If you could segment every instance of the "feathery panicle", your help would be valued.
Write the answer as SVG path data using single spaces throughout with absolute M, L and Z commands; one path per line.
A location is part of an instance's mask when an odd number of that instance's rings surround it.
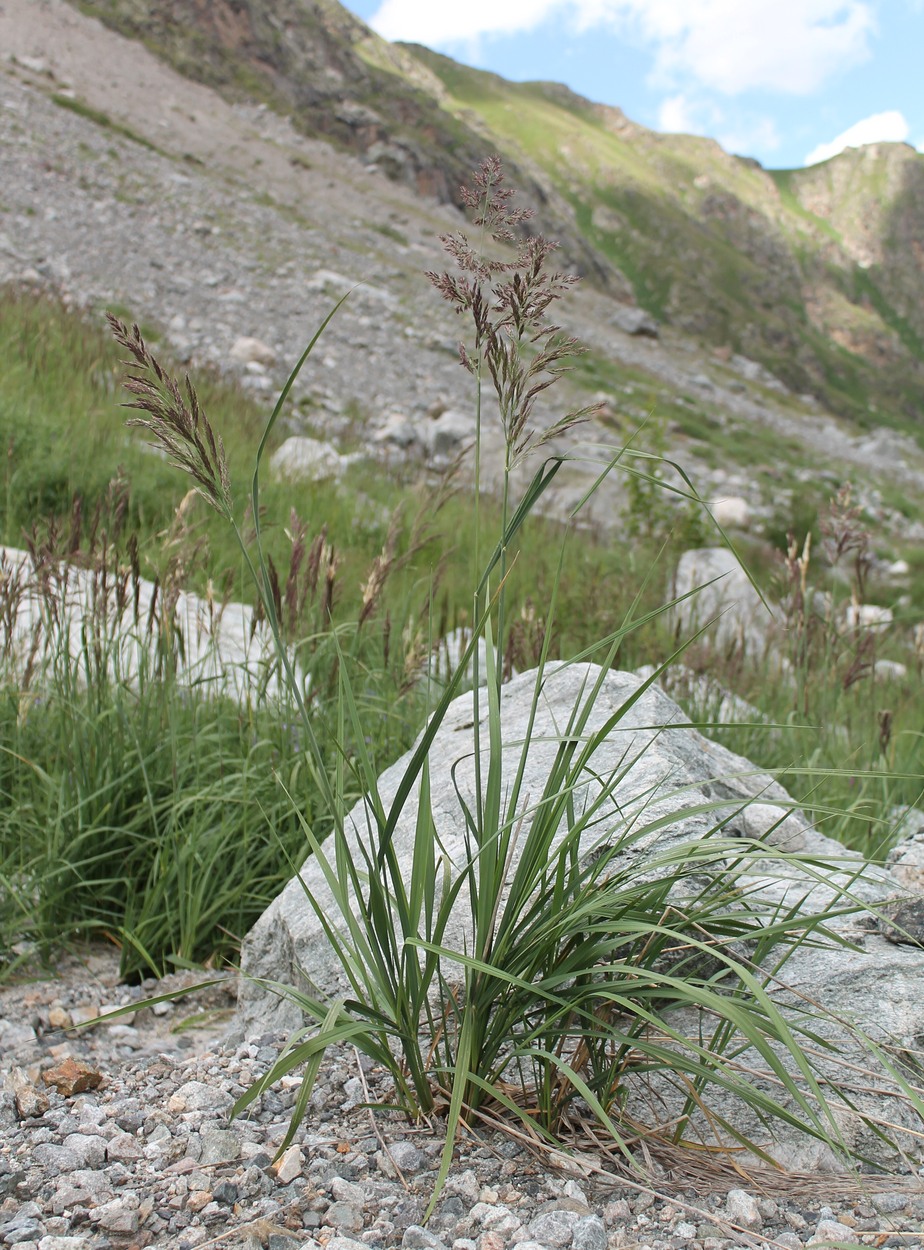
M 460 344 L 460 363 L 474 375 L 486 368 L 496 393 L 511 463 L 598 412 L 597 405 L 573 411 L 542 431 L 530 429 L 537 398 L 567 370 L 566 361 L 584 352 L 576 340 L 546 320 L 547 309 L 579 280 L 574 276 L 546 270 L 546 263 L 558 245 L 540 236 L 529 236 L 518 244 L 513 260 L 490 259 L 472 245 L 465 234 L 457 233 L 440 239 L 460 273 L 427 273 L 429 280 L 457 312 L 470 315 L 474 328 L 474 350 Z M 497 244 L 516 243 L 516 228 L 533 215 L 530 210 L 512 208 L 513 189 L 503 187 L 503 171 L 499 157 L 491 157 L 473 174 L 472 187 L 461 187 L 462 200 L 474 213 L 474 223 Z
M 174 465 L 190 475 L 196 483 L 195 491 L 228 520 L 232 519 L 232 503 L 227 462 L 221 438 L 215 434 L 206 416 L 200 408 L 195 390 L 187 375 L 184 388 L 165 371 L 148 349 L 136 323 L 130 330 L 116 317 L 107 312 L 107 319 L 116 341 L 129 352 L 133 359 L 125 362 L 130 371 L 124 382 L 125 389 L 134 396 L 133 402 L 125 406 L 148 414 L 131 420 L 128 424 L 146 429 Z

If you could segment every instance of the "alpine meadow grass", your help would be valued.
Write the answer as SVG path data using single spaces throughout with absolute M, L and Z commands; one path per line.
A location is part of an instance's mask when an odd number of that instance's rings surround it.
M 464 195 L 474 220 L 475 242 L 462 232 L 443 239 L 452 268 L 430 276 L 438 292 L 470 323 L 470 337 L 459 354 L 472 379 L 475 406 L 473 566 L 468 637 L 448 678 L 431 692 L 430 713 L 389 803 L 378 792 L 379 762 L 366 743 L 368 716 L 348 650 L 363 628 L 362 612 L 352 633 L 332 635 L 335 681 L 321 701 L 307 684 L 286 639 L 281 594 L 263 543 L 261 461 L 295 380 L 339 306 L 333 308 L 291 372 L 256 449 L 246 530 L 236 512 L 231 467 L 191 384 L 179 385 L 149 352 L 139 331 L 113 318 L 115 338 L 130 355 L 129 387 L 138 422 L 232 530 L 272 635 L 299 736 L 301 769 L 280 784 L 336 904 L 331 912 L 305 888 L 350 988 L 345 997 L 329 998 L 282 986 L 271 987 L 298 1004 L 307 1022 L 237 1105 L 241 1112 L 275 1081 L 298 1068 L 304 1074 L 285 1149 L 302 1118 L 327 1048 L 347 1042 L 389 1070 L 397 1104 L 413 1117 L 445 1115 L 446 1139 L 431 1208 L 449 1171 L 459 1125 L 506 1122 L 549 1144 L 587 1131 L 608 1141 L 626 1168 L 638 1167 L 634 1145 L 647 1131 L 680 1145 L 694 1111 L 710 1118 L 714 1090 L 730 1090 L 761 1119 L 795 1123 L 842 1155 L 847 1151 L 835 1109 L 851 1105 L 850 1095 L 817 1070 L 812 1054 L 816 1013 L 780 1005 L 772 991 L 789 952 L 809 942 L 834 940 L 824 916 L 771 907 L 741 895 L 739 878 L 768 857 L 764 846 L 724 836 L 728 804 L 713 804 L 711 836 L 655 858 L 645 873 L 624 866 L 638 836 L 683 820 L 683 802 L 670 817 L 599 831 L 597 825 L 632 761 L 596 780 L 596 798 L 584 807 L 575 800 L 599 745 L 686 644 L 679 644 L 616 713 L 592 729 L 592 714 L 607 671 L 639 627 L 663 615 L 636 596 L 607 635 L 563 658 L 564 665 L 588 665 L 542 793 L 526 793 L 522 777 L 546 680 L 566 553 L 563 548 L 536 638 L 531 721 L 511 768 L 502 689 L 505 653 L 519 617 L 509 602 L 511 578 L 547 491 L 568 459 L 554 440 L 591 413 L 580 409 L 542 425 L 538 406 L 578 348 L 548 317 L 573 280 L 549 270 L 554 245 L 521 232 L 527 213 L 515 206 L 497 159 L 484 162 Z M 465 810 L 466 853 L 460 866 L 443 854 L 431 800 L 429 749 L 470 668 L 475 798 Z M 626 1081 L 637 1073 L 676 1085 L 686 1109 L 671 1125 L 639 1125 L 626 1111 Z M 500 423 L 504 448 L 499 509 L 491 529 L 481 488 L 482 431 L 488 421 Z M 418 799 L 412 865 L 405 875 L 394 852 L 393 838 L 412 794 Z M 609 449 L 602 472 L 645 472 L 645 456 L 624 445 Z M 869 1054 L 920 1113 L 919 1093 L 872 1047 Z M 463 907 L 468 937 L 464 950 L 446 944 L 449 915 Z M 774 1076 L 771 1087 L 754 1082 L 743 1053 L 758 1056 Z M 348 813 L 361 793 L 364 835 L 352 840 Z M 761 1146 L 722 1121 L 727 1138 L 761 1156 Z M 515 495 L 511 476 L 525 462 L 533 467 L 524 490 Z M 683 1010 L 694 1011 L 702 1026 L 692 1032 L 679 1025 Z M 849 890 L 839 889 L 836 911 L 856 907 Z M 805 869 L 828 881 L 830 868 L 814 862 Z M 367 584 L 370 601 L 378 592 L 374 570 Z

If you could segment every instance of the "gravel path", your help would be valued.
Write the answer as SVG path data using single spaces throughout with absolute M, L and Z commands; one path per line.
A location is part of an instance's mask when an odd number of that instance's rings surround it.
M 502 1134 L 486 1133 L 462 1138 L 443 1196 L 426 1228 L 422 1227 L 441 1148 L 440 1125 L 415 1125 L 394 1112 L 368 1110 L 360 1104 L 389 1097 L 385 1075 L 351 1051 L 339 1053 L 326 1065 L 303 1124 L 289 1150 L 274 1163 L 299 1086 L 298 1073 L 286 1078 L 239 1119 L 228 1118 L 232 1102 L 276 1059 L 282 1036 L 243 1037 L 233 1018 L 236 984 L 232 978 L 205 992 L 105 1022 L 107 1012 L 158 992 L 176 992 L 193 981 L 187 973 L 134 988 L 118 984 L 117 960 L 109 950 L 91 948 L 62 962 L 52 978 L 0 988 L 0 1244 L 27 1250 L 96 1250 L 152 1246 L 293 1250 L 300 1246 L 333 1250 L 399 1246 L 414 1250 L 618 1250 L 728 1250 L 737 1247 L 796 1249 L 829 1241 L 875 1247 L 923 1247 L 924 1183 L 914 1177 L 864 1178 L 864 1189 L 840 1177 L 751 1178 L 702 1172 L 690 1158 L 670 1168 L 653 1163 L 646 1183 L 631 1183 L 597 1153 L 551 1159 Z M 70 1025 L 95 1019 L 101 1021 L 78 1033 Z

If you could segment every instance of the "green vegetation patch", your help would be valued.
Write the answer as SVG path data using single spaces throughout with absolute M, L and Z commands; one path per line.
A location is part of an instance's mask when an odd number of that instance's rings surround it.
M 106 112 L 94 108 L 82 101 L 56 92 L 51 98 L 55 104 L 91 121 L 95 124 L 152 151 L 161 153 L 161 149 L 128 127 L 121 123 L 113 121 Z

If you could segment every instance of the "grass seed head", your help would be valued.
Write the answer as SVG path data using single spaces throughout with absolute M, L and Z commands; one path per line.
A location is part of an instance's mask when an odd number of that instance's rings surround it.
M 132 419 L 129 424 L 146 429 L 174 466 L 189 474 L 196 484 L 195 491 L 228 520 L 232 519 L 232 502 L 227 462 L 221 438 L 215 434 L 207 417 L 201 410 L 196 392 L 187 375 L 183 387 L 164 370 L 146 346 L 137 324 L 130 329 L 114 315 L 106 313 L 115 340 L 129 352 L 133 359 L 125 362 L 130 371 L 124 381 L 125 388 L 135 399 L 125 407 L 136 409 L 148 415 Z
M 489 237 L 496 245 L 516 244 L 518 228 L 533 215 L 531 210 L 512 208 L 514 189 L 503 186 L 503 171 L 499 157 L 489 157 L 472 176 L 472 186 L 460 188 L 463 202 L 474 214 L 474 224 L 482 229 L 482 243 L 476 247 L 463 232 L 441 236 L 442 244 L 459 272 L 428 272 L 427 277 L 456 312 L 470 315 L 474 330 L 473 349 L 462 343 L 459 348 L 460 363 L 478 377 L 486 368 L 496 394 L 510 460 L 514 461 L 599 412 L 599 404 L 571 411 L 542 430 L 532 428 L 536 400 L 568 369 L 567 361 L 584 352 L 578 341 L 547 320 L 548 309 L 578 281 L 576 276 L 548 270 L 547 262 L 559 245 L 537 234 L 518 242 L 513 260 L 486 256 L 484 244 Z

